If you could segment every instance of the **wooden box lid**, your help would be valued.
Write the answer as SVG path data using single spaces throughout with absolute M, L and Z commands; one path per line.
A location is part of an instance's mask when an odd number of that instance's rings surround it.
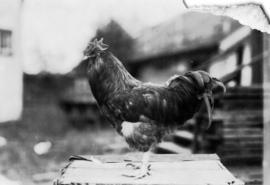
M 201 154 L 191 155 L 169 154 L 162 155 L 158 154 L 153 154 L 150 159 L 151 165 L 151 175 L 141 179 L 135 179 L 122 176 L 122 174 L 132 174 L 133 169 L 126 167 L 126 163 L 131 161 L 134 163 L 138 163 L 141 159 L 142 156 L 138 154 L 130 154 L 126 155 L 95 156 L 94 157 L 95 159 L 99 159 L 102 163 L 91 162 L 91 156 L 85 156 L 84 158 L 89 160 L 85 160 L 76 157 L 71 159 L 70 163 L 62 171 L 60 178 L 55 181 L 55 185 L 85 185 L 92 184 L 90 185 L 99 184 L 109 185 L 116 184 L 118 185 L 123 184 L 143 184 L 166 185 L 172 184 L 177 185 L 244 185 L 244 183 L 233 176 L 220 161 L 217 155 L 213 154 L 207 155 Z

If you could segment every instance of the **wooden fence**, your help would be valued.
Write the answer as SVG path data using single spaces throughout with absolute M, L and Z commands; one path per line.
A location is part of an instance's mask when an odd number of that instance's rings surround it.
M 208 130 L 203 131 L 201 126 L 206 116 L 202 115 L 197 117 L 197 129 L 196 144 L 197 142 L 196 152 L 215 152 L 220 156 L 222 161 L 228 164 L 229 163 L 233 164 L 240 163 L 250 164 L 251 163 L 262 163 L 263 139 L 263 93 L 261 87 L 235 87 L 233 88 L 229 88 L 227 93 L 223 98 L 218 100 L 218 106 L 215 110 L 213 118 L 213 126 Z

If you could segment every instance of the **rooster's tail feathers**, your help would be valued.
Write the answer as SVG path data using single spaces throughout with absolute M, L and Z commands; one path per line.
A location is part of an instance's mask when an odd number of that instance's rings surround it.
M 212 116 L 213 110 L 214 100 L 212 92 L 213 89 L 218 87 L 222 89 L 224 94 L 226 91 L 226 89 L 223 83 L 217 79 L 210 76 L 210 74 L 204 71 L 196 71 L 192 72 L 189 72 L 186 74 L 195 80 L 202 94 L 199 95 L 198 98 L 203 99 L 204 102 L 206 106 L 208 117 L 208 122 L 207 129 L 211 126 L 212 120 Z

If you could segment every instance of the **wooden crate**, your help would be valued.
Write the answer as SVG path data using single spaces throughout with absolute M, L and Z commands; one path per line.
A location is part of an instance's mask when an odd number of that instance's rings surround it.
M 82 160 L 71 160 L 67 167 L 62 170 L 62 174 L 59 179 L 55 181 L 54 185 L 81 185 L 92 184 L 90 185 L 99 184 L 119 184 L 153 184 L 157 185 L 161 184 L 190 185 L 245 185 L 242 181 L 235 178 L 222 164 L 217 156 L 213 154 L 209 155 L 198 154 L 194 155 L 166 154 L 154 154 L 151 158 L 151 175 L 141 179 L 135 179 L 122 176 L 122 174 L 129 174 L 133 172 L 133 169 L 126 167 L 126 163 L 130 161 L 135 163 L 139 163 L 142 156 L 137 154 L 130 154 L 126 155 L 104 156 L 93 156 L 103 162 L 100 164 L 90 161 Z M 85 158 L 91 159 L 87 155 Z

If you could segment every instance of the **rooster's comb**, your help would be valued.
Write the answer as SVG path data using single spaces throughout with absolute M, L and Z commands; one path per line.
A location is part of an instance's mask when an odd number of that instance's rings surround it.
M 89 45 L 93 45 L 91 46 L 99 49 L 102 51 L 106 50 L 106 48 L 107 50 L 109 46 L 108 45 L 103 43 L 103 38 L 102 38 L 98 41 L 97 37 L 96 39 L 95 37 L 94 41 L 89 43 Z
M 96 37 L 94 40 L 89 42 L 86 49 L 84 51 L 84 55 L 87 56 L 91 56 L 102 52 L 103 51 L 107 50 L 109 46 L 103 43 L 103 39 L 102 37 L 99 41 Z

